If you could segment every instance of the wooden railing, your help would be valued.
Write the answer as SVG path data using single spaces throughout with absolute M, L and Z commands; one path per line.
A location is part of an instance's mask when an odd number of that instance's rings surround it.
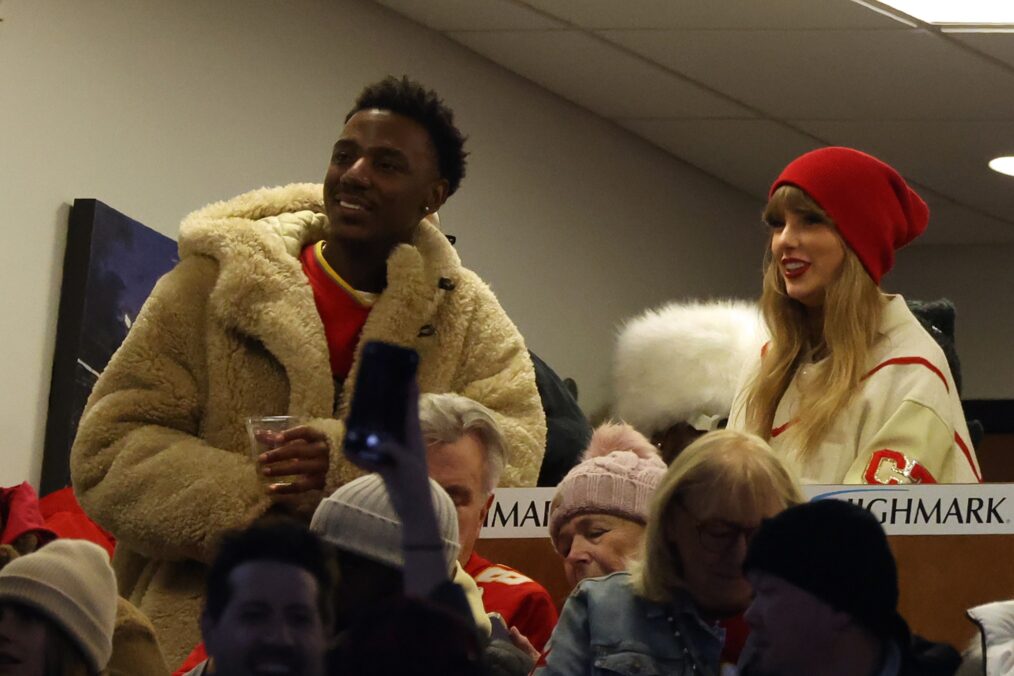
M 924 528 L 926 534 L 894 535 L 899 525 L 885 524 L 897 563 L 900 588 L 899 610 L 915 632 L 929 639 L 946 642 L 962 650 L 977 631 L 965 616 L 965 609 L 987 602 L 1014 597 L 1014 484 L 981 486 L 927 487 L 908 487 L 905 493 L 885 486 L 883 492 L 863 493 L 867 505 L 876 498 L 901 500 L 892 510 L 897 521 L 919 521 L 924 513 L 932 514 L 937 498 L 942 498 L 941 517 L 952 508 L 951 524 L 907 525 L 908 530 Z M 509 538 L 510 530 L 501 528 L 498 539 L 479 539 L 476 550 L 487 559 L 514 567 L 543 584 L 561 608 L 570 590 L 559 558 L 547 536 Z M 523 496 L 520 504 L 540 504 L 543 499 L 552 499 L 552 489 L 530 489 L 516 492 L 504 490 L 500 492 L 501 514 L 510 514 L 512 495 Z M 987 523 L 977 523 L 974 514 L 970 524 L 954 523 L 955 509 L 962 512 L 962 523 L 979 504 L 967 501 L 977 499 L 984 501 L 977 515 Z M 810 495 L 833 492 L 837 489 L 867 489 L 871 487 L 806 487 Z M 912 496 L 933 498 L 924 504 L 918 518 L 912 516 L 919 508 L 919 504 L 904 502 Z M 892 505 L 882 502 L 872 504 L 872 509 L 888 510 L 879 514 L 890 520 Z M 994 500 L 992 515 L 987 514 L 989 496 Z M 982 530 L 979 534 L 962 534 L 962 530 Z M 935 530 L 949 530 L 949 534 L 931 534 Z M 517 514 L 523 518 L 525 508 L 521 506 Z M 952 499 L 964 501 L 955 506 Z

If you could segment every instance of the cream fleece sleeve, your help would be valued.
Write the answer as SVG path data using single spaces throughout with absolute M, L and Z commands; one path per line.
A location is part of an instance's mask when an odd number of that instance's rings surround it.
M 166 560 L 210 560 L 216 538 L 227 529 L 241 527 L 266 510 L 269 501 L 245 453 L 213 447 L 201 438 L 203 380 L 207 375 L 206 305 L 217 267 L 212 260 L 197 256 L 187 258 L 159 281 L 127 337 L 106 368 L 90 396 L 71 453 L 72 478 L 76 494 L 88 514 L 130 548 L 146 556 Z
M 540 396 L 536 387 L 534 369 L 522 336 L 487 287 L 479 283 L 465 339 L 465 357 L 455 383 L 456 392 L 479 402 L 491 409 L 495 414 L 507 440 L 509 457 L 500 482 L 500 486 L 535 486 L 545 451 L 546 424 Z
M 843 483 L 901 484 L 906 483 L 979 483 L 972 471 L 970 461 L 956 443 L 954 430 L 946 424 L 932 407 L 912 400 L 904 400 L 860 451 L 845 477 Z

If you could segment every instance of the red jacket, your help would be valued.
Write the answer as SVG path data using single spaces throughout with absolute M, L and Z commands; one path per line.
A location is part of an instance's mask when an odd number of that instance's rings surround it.
M 483 604 L 487 612 L 497 612 L 501 614 L 509 627 L 514 625 L 530 641 L 537 650 L 542 651 L 557 622 L 558 613 L 548 592 L 543 586 L 516 570 L 504 565 L 491 563 L 473 552 L 464 569 L 475 580 L 482 594 Z
M 39 507 L 47 529 L 62 538 L 84 539 L 104 547 L 112 558 L 116 542 L 112 535 L 100 527 L 86 515 L 77 500 L 72 488 L 68 487 L 49 494 L 39 501 Z
M 24 535 L 30 533 L 34 533 L 39 537 L 40 545 L 55 539 L 56 534 L 47 527 L 41 512 L 37 495 L 30 483 L 25 482 L 17 486 L 0 488 L 0 544 L 10 545 Z

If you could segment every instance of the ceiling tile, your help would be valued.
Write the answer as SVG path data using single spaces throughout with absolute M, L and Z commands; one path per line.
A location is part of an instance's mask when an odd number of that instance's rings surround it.
M 1001 111 L 1014 117 L 1014 77 L 1009 70 L 988 62 L 928 31 L 906 29 L 886 31 L 607 31 L 600 34 L 735 98 L 781 118 L 850 119 L 971 118 L 982 116 L 984 111 Z
M 931 210 L 930 222 L 924 234 L 915 241 L 914 246 L 936 244 L 965 244 L 1014 243 L 1014 224 L 1005 222 L 964 207 L 949 200 L 942 198 L 931 192 L 921 194 Z
M 429 0 L 374 0 L 447 35 L 476 52 L 567 99 L 620 124 L 663 149 L 757 198 L 760 204 L 771 180 L 790 159 L 825 142 L 856 146 L 891 161 L 917 186 L 933 211 L 931 227 L 917 244 L 1014 242 L 1014 180 L 991 172 L 985 163 L 995 155 L 1014 154 L 1014 36 L 1007 34 L 942 34 L 905 27 L 849 0 L 721 0 Z M 750 108 L 784 120 L 756 118 Z
M 859 122 L 805 121 L 794 122 L 800 127 L 836 143 L 853 146 L 878 156 L 894 166 L 909 179 L 984 214 L 1000 221 L 1008 221 L 1007 227 L 1014 236 L 1014 179 L 994 172 L 986 166 L 989 160 L 1000 155 L 1014 155 L 1014 121 L 869 121 Z
M 670 153 L 752 195 L 762 202 L 770 185 L 782 168 L 799 155 L 822 145 L 812 140 L 768 120 L 619 120 L 622 125 Z
M 1008 33 L 952 33 L 947 36 L 978 51 L 993 57 L 999 59 L 1014 69 L 1014 34 Z
M 623 117 L 751 117 L 747 110 L 598 39 L 578 31 L 521 32 L 451 32 L 449 36 L 503 66 L 590 110 L 608 118 Z
M 378 3 L 424 25 L 439 31 L 454 30 L 536 30 L 561 27 L 560 23 L 520 4 L 511 0 L 427 0 L 423 3 L 416 0 L 373 0 Z
M 856 28 L 866 29 L 898 28 L 899 22 L 848 0 L 765 0 L 761 2 L 752 0 L 622 0 L 521 0 L 526 4 L 579 26 L 594 29 L 617 28 L 745 29 Z

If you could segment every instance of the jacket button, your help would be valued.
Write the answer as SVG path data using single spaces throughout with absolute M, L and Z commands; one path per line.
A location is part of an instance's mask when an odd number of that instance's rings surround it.
M 456 283 L 450 278 L 445 277 L 441 277 L 438 282 L 438 286 L 440 289 L 450 291 L 456 289 Z
M 435 326 L 428 324 L 421 327 L 418 333 L 418 337 L 428 337 L 433 336 L 436 332 Z

